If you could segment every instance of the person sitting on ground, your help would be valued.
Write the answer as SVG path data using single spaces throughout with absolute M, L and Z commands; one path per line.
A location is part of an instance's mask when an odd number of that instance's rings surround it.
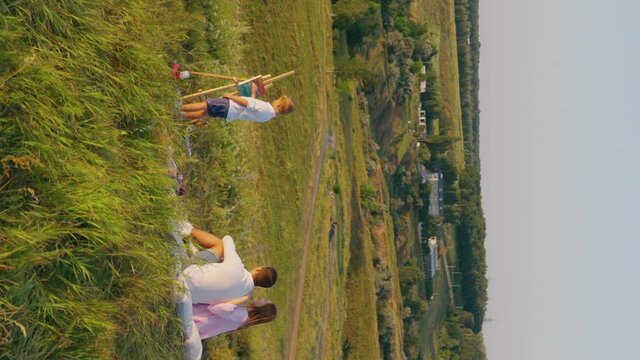
M 260 266 L 247 271 L 236 251 L 234 240 L 229 234 L 221 239 L 211 233 L 195 228 L 188 221 L 177 225 L 177 230 L 183 235 L 192 235 L 206 250 L 197 254 L 197 257 L 207 258 L 208 263 L 191 265 L 185 268 L 180 275 L 191 295 L 192 304 L 217 304 L 227 302 L 251 294 L 255 286 L 266 288 L 272 287 L 277 280 L 277 271 L 272 267 Z
M 256 122 L 266 122 L 279 115 L 287 114 L 295 110 L 295 106 L 293 102 L 289 97 L 284 95 L 270 103 L 256 99 L 256 86 L 252 83 L 251 97 L 244 97 L 235 95 L 228 93 L 224 94 L 222 98 L 208 98 L 206 102 L 201 102 L 186 104 L 181 107 L 181 113 L 183 117 L 189 120 L 198 120 L 208 117 L 222 118 L 228 121 L 239 120 L 246 120 Z
M 272 302 L 261 299 L 256 300 L 251 304 L 243 304 L 251 299 L 247 296 L 244 296 L 235 300 L 223 303 L 213 305 L 205 304 L 197 304 L 193 305 L 193 321 L 195 322 L 199 335 L 202 340 L 208 338 L 224 333 L 248 328 L 252 326 L 269 322 L 275 319 L 277 314 L 276 307 Z

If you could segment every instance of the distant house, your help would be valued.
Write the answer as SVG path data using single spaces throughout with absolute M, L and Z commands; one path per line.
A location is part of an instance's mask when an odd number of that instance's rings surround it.
M 423 237 L 423 223 L 419 221 L 418 226 L 418 237 L 420 244 L 420 248 L 421 252 L 420 261 L 422 270 L 425 274 L 431 278 L 433 278 L 436 272 L 439 268 L 438 255 L 438 241 L 436 236 L 431 236 L 428 240 Z
M 443 197 L 444 189 L 443 174 L 439 172 L 435 173 L 427 173 L 427 180 L 431 186 L 431 191 L 429 195 L 429 205 L 428 214 L 431 216 L 439 216 L 443 213 L 444 205 L 444 195 Z
M 419 163 L 417 166 L 417 169 L 420 175 L 421 179 L 421 183 L 425 184 L 428 180 L 429 174 L 426 168 L 423 164 Z
M 421 81 L 419 85 L 420 93 L 426 93 L 426 85 L 427 85 L 426 81 Z
M 432 279 L 439 268 L 439 262 L 438 257 L 440 252 L 439 249 L 439 244 L 438 237 L 434 235 L 426 239 L 423 236 L 423 223 L 419 221 L 418 226 L 418 240 L 419 238 L 421 256 L 419 257 L 422 271 Z
M 426 111 L 422 109 L 422 105 L 420 103 L 418 109 L 419 116 L 418 120 L 417 127 L 418 136 L 423 136 L 428 134 L 428 131 L 426 117 Z
M 430 274 L 432 278 L 434 277 L 436 272 L 439 268 L 438 255 L 438 242 L 437 237 L 433 236 L 429 238 L 428 243 L 430 251 Z
M 434 128 L 434 124 L 439 123 L 439 118 L 434 118 L 428 121 L 427 122 L 426 111 L 422 107 L 422 103 L 420 103 L 418 107 L 418 119 L 416 129 L 418 136 L 426 136 L 434 134 L 435 129 Z

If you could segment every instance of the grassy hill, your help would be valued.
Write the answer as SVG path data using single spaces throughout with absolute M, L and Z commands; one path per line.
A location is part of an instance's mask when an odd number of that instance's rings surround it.
M 124 8 L 120 2 L 65 2 L 4 3 L 0 6 L 2 27 L 0 33 L 2 67 L 0 71 L 1 96 L 0 119 L 0 272 L 0 352 L 8 357 L 47 358 L 69 357 L 74 358 L 155 357 L 175 358 L 180 350 L 179 334 L 170 304 L 172 267 L 167 244 L 168 220 L 174 217 L 176 205 L 164 165 L 165 151 L 156 138 L 162 133 L 174 133 L 169 108 L 176 94 L 167 70 L 167 54 L 177 50 L 187 28 L 173 23 L 189 24 L 191 16 L 177 1 L 168 1 L 159 6 L 149 2 L 135 2 Z
M 266 19 L 261 7 L 242 7 L 235 2 L 171 1 L 159 5 L 141 1 L 126 7 L 116 1 L 92 4 L 75 2 L 2 5 L 2 58 L 8 60 L 2 69 L 2 160 L 0 233 L 2 345 L 2 354 L 28 354 L 36 358 L 51 356 L 92 357 L 176 358 L 181 350 L 180 337 L 170 299 L 173 266 L 169 250 L 169 220 L 187 215 L 199 227 L 235 235 L 247 266 L 267 262 L 276 265 L 284 276 L 273 293 L 256 295 L 275 299 L 285 315 L 292 306 L 301 249 L 302 209 L 313 208 L 306 191 L 314 169 L 308 165 L 320 145 L 320 133 L 327 130 L 324 107 L 328 101 L 317 102 L 315 80 L 318 69 L 322 75 L 331 60 L 330 35 L 315 31 L 329 16 L 314 16 L 315 22 L 304 20 L 324 7 L 297 7 L 296 22 L 282 22 L 283 8 Z M 295 69 L 300 74 L 289 83 L 282 81 L 273 91 L 292 93 L 299 110 L 281 122 L 260 126 L 214 121 L 192 133 L 194 155 L 187 158 L 183 140 L 186 128 L 172 120 L 177 87 L 184 93 L 215 86 L 215 81 L 194 78 L 180 83 L 170 78 L 168 65 L 175 59 L 188 69 L 239 75 Z M 212 347 L 223 352 L 227 340 L 233 341 L 237 353 L 247 350 L 257 357 L 281 358 L 285 348 L 288 317 L 283 316 L 272 326 L 215 341 Z M 187 195 L 178 203 L 172 194 L 172 181 L 166 176 L 165 159 L 170 145 L 188 183 Z M 308 46 L 327 47 L 326 57 L 306 57 L 298 61 L 295 52 Z M 316 324 L 303 322 L 301 332 L 307 334 Z M 313 228 L 321 226 L 327 229 L 326 219 Z M 305 26 L 305 34 L 293 30 Z M 280 42 L 283 35 L 293 42 Z

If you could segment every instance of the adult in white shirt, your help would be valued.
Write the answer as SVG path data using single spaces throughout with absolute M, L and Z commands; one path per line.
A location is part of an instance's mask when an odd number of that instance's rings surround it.
M 252 293 L 254 286 L 268 288 L 274 285 L 277 279 L 277 271 L 271 267 L 257 267 L 248 272 L 237 253 L 233 239 L 228 235 L 220 239 L 215 235 L 193 227 L 190 223 L 186 222 L 181 225 L 181 233 L 185 235 L 192 235 L 206 250 L 206 254 L 210 256 L 209 263 L 189 265 L 181 275 L 191 295 L 191 300 L 193 304 L 201 303 L 214 304 L 230 301 Z

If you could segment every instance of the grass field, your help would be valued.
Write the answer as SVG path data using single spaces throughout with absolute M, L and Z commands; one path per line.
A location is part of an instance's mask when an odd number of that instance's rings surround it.
M 344 89 L 340 95 L 340 116 L 344 145 L 344 151 L 341 155 L 348 166 L 344 173 L 349 176 L 342 182 L 350 195 L 346 200 L 345 208 L 350 215 L 349 221 L 346 225 L 350 228 L 349 251 L 349 257 L 346 280 L 346 290 L 345 294 L 347 299 L 344 332 L 345 339 L 343 349 L 348 356 L 356 359 L 368 354 L 372 359 L 379 358 L 375 301 L 375 287 L 373 283 L 373 269 L 371 265 L 371 247 L 370 236 L 365 226 L 365 219 L 359 203 L 359 180 L 366 176 L 363 154 L 360 150 L 362 146 L 361 132 L 359 128 L 359 109 L 356 101 L 357 97 L 352 83 L 346 92 Z
M 395 131 L 398 135 L 399 139 L 395 140 L 397 144 L 395 152 L 396 154 L 397 164 L 402 164 L 408 151 L 413 151 L 408 147 L 416 145 L 415 136 L 409 130 L 415 128 L 415 124 L 418 118 L 418 111 L 419 93 L 418 91 L 414 91 L 411 97 L 407 100 L 407 104 L 402 117 L 396 126 L 397 130 Z
M 4 3 L 0 8 L 2 52 L 0 126 L 0 158 L 2 166 L 0 185 L 0 353 L 9 358 L 83 358 L 152 357 L 173 358 L 180 355 L 180 338 L 171 303 L 172 264 L 167 240 L 169 219 L 174 218 L 177 206 L 164 165 L 166 153 L 157 138 L 161 133 L 169 137 L 176 133 L 168 110 L 176 93 L 167 72 L 168 53 L 178 52 L 187 26 L 173 26 L 173 20 L 187 25 L 193 17 L 178 1 L 167 1 L 161 5 L 139 2 L 123 8 L 119 2 L 52 2 Z
M 403 308 L 402 297 L 399 280 L 393 280 L 391 294 L 388 305 L 393 315 L 393 325 L 394 330 L 392 343 L 393 345 L 393 358 L 400 358 L 404 355 L 403 348 L 404 332 L 402 314 Z M 385 211 L 383 215 L 382 228 L 384 232 L 384 240 L 381 245 L 391 274 L 393 279 L 399 279 L 398 275 L 399 271 L 398 266 L 399 263 L 395 243 L 395 239 L 393 221 L 389 212 Z M 388 208 L 390 201 L 388 186 L 383 175 L 381 167 L 378 167 L 379 190 L 381 188 L 381 202 Z
M 433 289 L 434 299 L 429 302 L 429 310 L 426 316 L 426 320 L 421 328 L 422 339 L 426 339 L 421 353 L 424 359 L 434 360 L 439 359 L 437 353 L 438 347 L 437 338 L 438 332 L 447 317 L 447 313 L 449 306 L 448 286 L 443 271 L 438 271 L 434 279 Z
M 246 265 L 251 266 L 261 263 L 273 264 L 280 273 L 279 283 L 273 289 L 256 292 L 256 296 L 269 298 L 277 303 L 281 316 L 275 323 L 248 331 L 237 339 L 232 335 L 230 341 L 245 341 L 249 358 L 270 359 L 282 359 L 287 352 L 294 310 L 304 233 L 309 221 L 313 222 L 309 247 L 309 262 L 306 269 L 304 297 L 297 342 L 297 354 L 304 356 L 314 353 L 323 317 L 321 313 L 323 297 L 317 296 L 318 292 L 327 293 L 331 290 L 325 286 L 325 271 L 328 255 L 327 238 L 331 205 L 328 194 L 329 170 L 323 169 L 316 205 L 311 203 L 310 195 L 315 167 L 324 165 L 315 163 L 329 125 L 331 106 L 330 94 L 332 85 L 330 69 L 332 65 L 331 30 L 329 4 L 318 2 L 279 1 L 267 3 L 248 1 L 238 3 L 236 18 L 245 20 L 247 31 L 241 41 L 244 51 L 239 67 L 243 73 L 279 74 L 289 70 L 296 70 L 295 76 L 277 83 L 268 98 L 273 99 L 280 94 L 290 94 L 296 103 L 296 112 L 266 124 L 235 124 L 244 148 L 242 156 L 247 170 L 255 178 L 240 187 L 239 194 L 242 199 L 251 199 L 254 204 L 252 228 L 246 239 L 248 252 L 256 244 L 261 250 Z M 306 218 L 315 207 L 314 218 Z
M 92 4 L 73 2 L 3 5 L 1 42 L 13 51 L 3 51 L 2 83 L 2 162 L 0 230 L 1 353 L 28 354 L 36 358 L 65 356 L 111 358 L 126 354 L 135 358 L 177 358 L 180 351 L 180 338 L 170 303 L 172 268 L 168 245 L 168 220 L 184 213 L 197 225 L 220 234 L 233 233 L 247 266 L 268 262 L 280 268 L 281 279 L 276 289 L 255 294 L 273 299 L 285 315 L 291 310 L 304 225 L 303 213 L 309 213 L 308 188 L 322 133 L 328 129 L 330 77 L 326 75 L 332 59 L 328 4 L 289 1 L 276 4 L 194 1 L 168 1 L 160 5 L 142 2 L 125 7 L 112 1 Z M 281 82 L 271 92 L 292 94 L 299 108 L 295 114 L 260 127 L 253 124 L 225 124 L 216 120 L 192 133 L 194 156 L 187 159 L 182 141 L 186 128 L 174 123 L 170 113 L 179 85 L 184 92 L 215 86 L 214 82 L 195 78 L 178 84 L 169 77 L 168 64 L 175 58 L 188 69 L 241 75 L 297 69 L 298 76 Z M 212 356 L 232 357 L 231 344 L 237 356 L 281 359 L 286 347 L 289 316 L 282 316 L 272 325 L 211 341 Z M 181 205 L 171 195 L 172 181 L 164 175 L 167 146 L 171 145 L 190 188 Z M 317 297 L 307 297 L 300 342 L 303 353 L 310 337 L 317 340 Z M 319 197 L 313 229 L 312 250 L 327 237 L 329 202 L 325 196 Z M 319 250 L 311 256 L 309 280 L 322 275 L 328 252 Z M 320 191 L 327 194 L 328 182 L 326 175 Z M 296 21 L 281 21 L 292 13 Z

